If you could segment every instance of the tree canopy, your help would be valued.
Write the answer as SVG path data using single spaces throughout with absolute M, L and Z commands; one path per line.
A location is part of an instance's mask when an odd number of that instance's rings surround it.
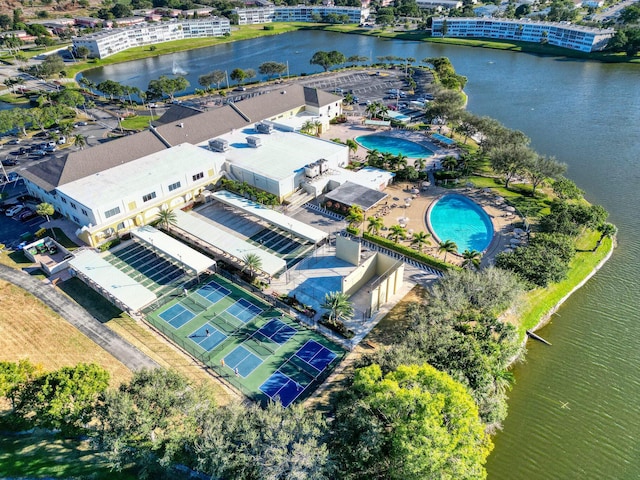
M 347 59 L 341 52 L 335 51 L 324 52 L 326 51 L 319 51 L 315 52 L 310 61 L 310 64 L 314 65 L 318 65 L 322 67 L 326 73 L 332 66 L 343 64 L 346 63 Z

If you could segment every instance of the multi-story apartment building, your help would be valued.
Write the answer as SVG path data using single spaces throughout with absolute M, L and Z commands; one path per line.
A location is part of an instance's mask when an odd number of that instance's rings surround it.
M 203 37 L 222 36 L 230 32 L 230 21 L 223 17 L 209 17 L 209 18 L 153 23 L 147 23 L 127 28 L 105 30 L 84 36 L 74 37 L 73 41 L 74 49 L 83 46 L 89 49 L 89 57 L 104 58 L 124 50 L 137 46 L 150 45 L 174 40 Z
M 313 22 L 320 18 L 324 18 L 332 15 L 343 16 L 347 17 L 349 23 L 362 23 L 366 21 L 370 13 L 370 8 L 340 6 L 308 5 L 298 5 L 296 6 L 272 6 L 234 9 L 233 13 L 238 14 L 240 26 L 241 25 L 276 22 L 287 22 L 291 21 L 306 22 Z
M 471 18 L 438 17 L 433 19 L 432 31 L 433 37 L 459 37 L 490 38 L 549 44 L 570 49 L 588 52 L 603 50 L 615 33 L 614 29 L 601 29 L 560 22 L 542 22 L 525 19 Z

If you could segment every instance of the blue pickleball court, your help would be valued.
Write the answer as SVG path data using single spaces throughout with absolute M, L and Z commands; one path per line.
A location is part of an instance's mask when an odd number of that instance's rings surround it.
M 304 391 L 305 387 L 298 383 L 279 371 L 277 371 L 269 377 L 259 388 L 263 393 L 273 400 L 278 398 L 283 406 L 287 407 L 301 395 Z
M 320 372 L 322 372 L 337 356 L 335 353 L 314 340 L 308 340 L 298 351 L 295 355 L 309 364 Z
M 192 312 L 180 303 L 177 303 L 157 315 L 164 320 L 176 329 L 180 328 L 194 318 L 195 318 L 196 314 Z
M 189 334 L 189 339 L 207 351 L 211 351 L 228 337 L 221 332 L 214 326 L 209 323 L 206 323 L 190 335 Z
M 292 338 L 297 333 L 296 329 L 277 319 L 273 319 L 258 330 L 262 334 L 280 345 L 282 345 Z
M 225 297 L 231 294 L 230 290 L 213 281 L 195 291 L 210 302 L 214 304 L 216 303 Z
M 241 345 L 236 348 L 224 358 L 225 365 L 235 371 L 237 369 L 238 374 L 244 378 L 253 372 L 263 361 L 256 355 L 251 352 Z

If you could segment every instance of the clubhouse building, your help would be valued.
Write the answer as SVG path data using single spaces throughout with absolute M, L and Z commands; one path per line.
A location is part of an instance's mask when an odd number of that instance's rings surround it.
M 341 114 L 342 97 L 311 88 L 294 85 L 284 89 L 204 112 L 175 104 L 149 130 L 110 141 L 29 167 L 21 173 L 30 194 L 54 206 L 55 210 L 78 225 L 77 236 L 91 246 L 96 246 L 118 235 L 154 221 L 161 210 L 181 209 L 204 197 L 204 190 L 214 185 L 223 177 L 247 183 L 284 199 L 306 190 L 311 181 L 315 182 L 314 190 L 321 194 L 332 181 L 331 172 L 344 174 L 348 159 L 348 148 L 343 145 L 298 133 L 303 124 L 311 120 L 323 130 L 328 128 L 331 119 Z

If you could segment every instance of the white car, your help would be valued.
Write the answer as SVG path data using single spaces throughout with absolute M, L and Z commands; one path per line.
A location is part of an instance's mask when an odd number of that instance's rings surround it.
M 5 215 L 8 217 L 12 217 L 19 213 L 20 212 L 25 208 L 23 205 L 17 205 L 13 207 L 12 207 L 5 212 Z

